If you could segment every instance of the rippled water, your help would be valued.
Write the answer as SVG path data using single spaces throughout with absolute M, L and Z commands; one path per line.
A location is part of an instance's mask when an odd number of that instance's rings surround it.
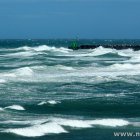
M 95 49 L 87 50 L 78 50 L 74 51 L 69 49 L 65 46 L 70 42 L 64 39 L 60 44 L 58 40 L 51 40 L 51 43 L 37 40 L 33 41 L 24 40 L 24 41 L 13 40 L 9 42 L 6 40 L 0 42 L 1 49 L 0 50 L 0 139 L 16 139 L 14 140 L 23 139 L 43 139 L 58 140 L 63 139 L 70 140 L 90 140 L 94 139 L 99 140 L 104 138 L 113 140 L 118 138 L 113 136 L 113 132 L 123 131 L 138 132 L 140 128 L 140 81 L 140 51 L 134 51 L 130 49 L 124 50 L 119 50 L 103 48 L 104 41 L 97 40 L 97 41 L 86 40 L 87 44 L 92 42 L 96 43 L 100 42 L 101 46 Z M 131 43 L 134 41 L 130 40 L 126 43 Z M 114 42 L 109 40 L 108 42 Z

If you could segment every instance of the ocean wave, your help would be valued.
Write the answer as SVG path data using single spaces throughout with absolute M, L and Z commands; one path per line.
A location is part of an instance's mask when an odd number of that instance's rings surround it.
M 57 47 L 53 46 L 41 45 L 42 46 L 31 47 L 27 46 L 19 47 L 20 48 L 5 49 L 6 52 L 1 55 L 0 56 L 5 57 L 18 57 L 16 58 L 23 57 L 29 57 L 45 54 L 45 55 L 48 54 L 50 52 L 55 52 L 53 53 L 57 52 L 55 53 L 59 52 L 58 53 L 66 54 L 70 52 L 71 52 L 73 51 L 69 49 L 64 47 Z
M 29 76 L 33 75 L 33 70 L 29 67 L 22 67 L 24 68 L 20 68 L 16 70 L 15 69 L 15 74 L 19 76 Z
M 6 80 L 4 79 L 0 79 L 0 85 L 2 83 L 6 83 Z
M 19 105 L 13 105 L 9 106 L 3 108 L 5 109 L 9 109 L 16 110 L 21 110 L 21 111 L 25 110 L 25 108 Z
M 109 48 L 105 48 L 101 46 L 100 46 L 97 48 L 93 49 L 93 52 L 88 54 L 88 56 L 98 56 L 110 53 L 113 53 L 117 51 L 114 49 Z
M 48 118 L 50 119 L 46 120 L 48 122 L 41 121 L 37 124 L 32 125 L 32 126 L 20 128 L 12 128 L 3 130 L 2 132 L 11 133 L 13 133 L 21 136 L 28 137 L 37 137 L 52 134 L 68 133 L 70 127 L 70 130 L 76 128 L 80 129 L 89 128 L 97 126 L 112 127 L 119 127 L 126 126 L 130 124 L 132 124 L 131 123 L 125 120 L 121 119 L 104 119 L 86 120 L 77 120 L 73 119 L 55 118 Z M 66 126 L 67 126 L 67 129 L 63 127 Z
M 94 57 L 107 55 L 106 56 L 109 54 L 112 54 L 117 56 L 120 57 L 118 56 L 125 57 L 132 57 L 134 53 L 135 52 L 131 49 L 122 50 L 118 50 L 110 48 L 105 48 L 102 46 L 100 46 L 94 49 L 80 50 L 79 51 L 64 55 L 66 56 L 81 57 Z
M 75 70 L 73 67 L 61 65 L 56 65 L 56 67 L 62 70 L 66 70 L 71 71 Z
M 5 130 L 2 132 L 13 133 L 21 136 L 30 137 L 36 137 L 43 136 L 47 134 L 56 134 L 63 133 L 67 133 L 67 131 L 61 126 L 56 123 L 47 123 L 45 124 L 36 125 L 29 127 L 24 128 L 10 129 Z
M 8 54 L 4 55 L 6 56 L 15 57 L 27 57 L 35 55 L 39 55 L 36 53 L 32 52 L 28 51 L 30 52 L 16 52 Z
M 103 119 L 99 120 L 96 120 L 91 122 L 92 125 L 98 125 L 107 126 L 114 127 L 121 126 L 125 126 L 131 124 L 127 121 L 122 119 Z
M 1 107 L 0 106 L 0 111 L 4 111 L 5 110 Z
M 9 82 L 7 81 L 13 82 L 11 81 L 18 82 L 16 81 L 33 82 L 77 82 L 92 83 L 99 83 L 111 81 L 117 81 L 122 79 L 117 76 L 121 76 L 122 77 L 127 75 L 132 76 L 139 75 L 140 73 L 139 68 L 140 70 L 140 64 L 129 64 L 125 63 L 119 64 L 121 63 L 117 63 L 109 66 L 99 67 L 79 67 L 75 69 L 74 67 L 70 67 L 62 65 L 48 66 L 42 66 L 24 67 L 9 71 L 10 72 L 4 73 L 0 73 L 1 78 L 3 79 L 0 83 Z
M 121 70 L 133 70 L 136 69 L 134 70 L 138 69 L 139 71 L 140 67 L 140 64 L 114 64 L 110 66 L 110 69 Z
M 42 46 L 34 47 L 33 49 L 36 51 L 53 51 L 65 53 L 69 53 L 70 49 L 62 47 L 57 48 L 53 46 L 51 47 L 52 46 L 43 45 Z
M 129 122 L 125 120 L 121 119 L 105 119 L 89 120 L 77 120 L 61 119 L 54 119 L 53 121 L 58 123 L 59 124 L 63 126 L 68 126 L 72 127 L 85 128 L 92 127 L 96 125 L 108 126 L 111 127 L 124 126 L 129 124 Z
M 136 52 L 132 50 L 134 49 L 130 49 L 118 50 L 110 48 L 105 48 L 101 46 L 92 50 L 94 51 L 93 52 L 89 54 L 92 56 L 99 56 L 107 54 L 115 54 L 119 56 L 126 57 L 131 57 L 135 55 L 136 54 L 140 53 L 140 52 Z
M 47 104 L 49 104 L 53 105 L 61 103 L 60 101 L 50 100 L 48 101 L 43 101 L 37 104 L 39 105 L 39 106 Z
M 57 51 L 55 52 L 69 53 L 69 51 L 73 51 L 69 49 L 64 47 L 58 47 L 45 45 L 41 45 L 39 46 L 34 47 L 24 46 L 16 49 L 18 50 L 31 51 L 41 52 L 44 51 L 55 51 L 53 52 Z

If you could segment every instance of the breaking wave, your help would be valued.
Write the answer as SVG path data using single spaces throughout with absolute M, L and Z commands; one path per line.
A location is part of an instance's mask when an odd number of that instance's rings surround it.
M 64 128 L 59 125 L 55 123 L 45 123 L 47 124 L 35 125 L 30 127 L 22 128 L 12 129 L 8 129 L 2 132 L 12 133 L 23 136 L 28 137 L 36 137 L 43 136 L 47 134 L 54 134 L 65 133 L 67 132 Z
M 24 111 L 22 110 L 25 110 L 25 108 L 19 105 L 10 105 L 12 106 L 8 106 L 3 109 L 7 109 L 18 110 Z
M 15 74 L 19 76 L 29 76 L 33 75 L 33 70 L 29 67 L 22 67 L 24 68 L 20 68 L 16 70 L 15 69 Z
M 2 83 L 6 83 L 6 80 L 2 79 L 0 79 L 0 85 Z
M 19 49 L 17 50 L 31 51 L 35 51 L 39 52 L 44 51 L 55 51 L 53 52 L 57 51 L 55 52 L 69 53 L 69 51 L 73 51 L 67 48 L 61 47 L 50 46 L 46 45 L 39 45 L 41 46 L 34 47 L 24 46 L 16 49 Z
M 37 104 L 39 105 L 39 106 L 47 104 L 56 105 L 54 104 L 62 103 L 60 101 L 50 100 L 48 101 L 43 101 Z
M 97 126 L 114 127 L 119 127 L 126 126 L 130 124 L 128 121 L 121 119 L 105 119 L 87 120 L 79 120 L 69 119 L 53 118 L 48 119 L 50 120 L 46 120 L 50 122 L 46 122 L 46 123 L 40 121 L 40 124 L 36 124 L 28 127 L 20 128 L 16 128 L 6 129 L 1 132 L 12 133 L 22 136 L 27 137 L 37 137 L 46 135 L 51 134 L 67 133 L 69 132 L 69 128 L 65 129 L 64 126 L 70 127 L 70 130 L 76 128 L 82 129 L 85 128 L 89 128 Z

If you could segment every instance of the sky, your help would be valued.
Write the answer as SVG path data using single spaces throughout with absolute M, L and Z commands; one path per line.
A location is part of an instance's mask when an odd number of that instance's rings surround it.
M 41 39 L 56 38 L 54 39 L 61 38 L 72 38 L 79 37 L 77 38 L 102 39 L 140 39 L 140 0 L 0 0 L 0 39 Z

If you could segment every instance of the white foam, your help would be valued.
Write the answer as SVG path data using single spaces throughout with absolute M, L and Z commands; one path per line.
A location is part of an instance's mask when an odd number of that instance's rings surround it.
M 63 126 L 66 126 L 80 128 L 88 128 L 93 126 L 91 125 L 90 122 L 85 121 L 81 120 L 73 120 L 63 119 L 59 119 L 61 120 L 57 120 L 57 123 Z
M 60 103 L 59 101 L 52 100 L 48 100 L 50 101 L 47 101 L 47 103 L 54 105 Z
M 123 126 L 129 125 L 129 122 L 125 120 L 121 119 L 100 119 L 102 120 L 97 120 L 91 121 L 92 126 L 93 125 L 97 125 L 108 126 L 112 127 Z
M 48 50 L 55 49 L 55 47 L 52 47 L 52 48 L 46 45 L 42 45 L 40 46 L 31 48 L 34 49 L 36 51 L 43 51 Z
M 22 46 L 24 47 L 17 48 L 17 50 L 23 50 L 27 51 L 31 50 L 31 48 L 27 46 Z
M 0 106 L 0 111 L 4 111 L 5 110 L 1 107 Z
M 19 105 L 11 105 L 13 106 L 9 106 L 5 107 L 5 109 L 9 109 L 18 110 L 22 110 L 20 111 L 25 110 L 25 108 Z
M 13 56 L 17 55 L 30 56 L 35 54 L 39 54 L 35 52 L 49 51 L 56 51 L 64 53 L 70 53 L 68 52 L 73 51 L 69 49 L 64 47 L 59 47 L 44 45 L 39 45 L 41 46 L 38 46 L 34 47 L 36 46 L 33 47 L 25 46 L 17 48 L 11 49 L 7 49 L 10 50 L 19 50 L 23 52 L 19 52 L 10 54 L 9 55 Z
M 64 128 L 59 125 L 55 123 L 45 123 L 47 124 L 36 125 L 29 127 L 24 128 L 10 129 L 5 130 L 2 132 L 12 133 L 23 136 L 28 137 L 34 137 L 43 136 L 47 134 L 56 134 L 63 133 L 67 133 L 67 132 Z
M 6 80 L 2 79 L 0 79 L 0 83 L 6 83 Z
M 67 48 L 62 47 L 58 48 L 57 48 L 53 46 L 42 45 L 37 47 L 34 47 L 30 48 L 36 51 L 53 51 L 65 53 L 69 53 L 70 50 Z
M 92 127 L 96 125 L 107 126 L 111 127 L 124 126 L 129 125 L 129 122 L 125 120 L 121 119 L 106 119 L 90 120 L 78 120 L 62 119 L 54 119 L 52 120 L 63 126 L 67 126 L 81 128 L 87 128 Z
M 62 102 L 59 101 L 51 100 L 47 101 L 43 101 L 39 103 L 38 104 L 38 105 L 42 105 L 49 104 L 54 105 Z
M 132 69 L 130 70 L 138 69 L 139 71 L 140 67 L 140 64 L 114 64 L 110 66 L 111 69 L 120 70 L 127 70 Z
M 82 51 L 83 50 L 78 51 L 78 53 L 72 54 L 67 55 L 69 56 L 84 57 L 88 56 L 87 57 L 89 56 L 90 57 L 94 56 L 98 56 L 110 53 L 117 54 L 122 56 L 124 54 L 125 57 L 125 53 L 121 52 L 118 51 L 120 50 L 117 50 L 109 48 L 105 48 L 101 46 L 98 47 L 94 49 L 87 50 L 85 51 L 86 50 Z
M 22 67 L 24 68 L 20 68 L 15 71 L 16 76 L 17 75 L 24 76 L 29 76 L 33 75 L 33 70 L 31 68 L 27 67 Z
M 88 54 L 90 55 L 88 56 L 96 56 L 103 55 L 108 53 L 112 53 L 116 50 L 108 48 L 103 48 L 102 46 L 98 46 L 100 47 L 93 49 L 93 52 Z
M 42 136 L 50 134 L 68 133 L 68 131 L 63 128 L 63 126 L 67 126 L 71 128 L 70 129 L 79 128 L 77 129 L 89 128 L 98 126 L 111 127 L 119 127 L 126 126 L 130 124 L 132 124 L 127 121 L 122 119 L 105 119 L 87 120 L 81 120 L 73 119 L 55 118 L 48 118 L 47 120 L 43 120 L 25 121 L 11 121 L 8 123 L 23 124 L 31 124 L 32 126 L 20 128 L 14 128 L 3 130 L 3 132 L 9 133 L 13 133 L 19 135 L 27 137 L 35 137 Z M 68 129 L 70 128 L 66 128 Z
M 45 101 L 43 101 L 37 104 L 40 106 L 48 103 Z
M 30 52 L 25 51 L 27 52 L 19 52 L 7 54 L 7 56 L 22 57 L 20 56 L 26 57 L 34 55 L 37 55 L 35 53 L 28 51 Z
M 14 77 L 12 78 L 16 77 L 15 73 L 3 73 L 2 76 L 7 77 Z
M 62 65 L 57 65 L 58 68 L 64 70 L 72 71 L 75 70 L 73 67 L 70 67 Z

